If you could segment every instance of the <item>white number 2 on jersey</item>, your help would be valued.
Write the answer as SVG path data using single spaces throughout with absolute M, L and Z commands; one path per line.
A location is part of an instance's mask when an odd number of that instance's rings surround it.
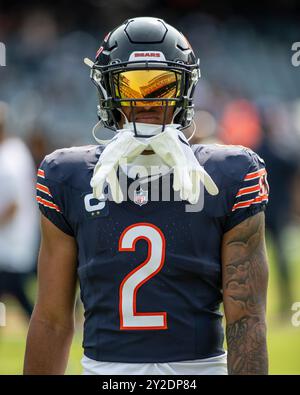
M 126 228 L 121 235 L 119 241 L 119 251 L 135 251 L 135 246 L 138 241 L 142 239 L 147 241 L 148 245 L 148 254 L 146 260 L 128 274 L 123 280 L 120 286 L 119 298 L 120 330 L 142 330 L 167 329 L 167 312 L 146 312 L 140 313 L 136 311 L 136 301 L 138 289 L 146 282 L 160 271 L 164 265 L 165 255 L 165 238 L 161 230 L 153 224 L 147 223 L 137 223 Z

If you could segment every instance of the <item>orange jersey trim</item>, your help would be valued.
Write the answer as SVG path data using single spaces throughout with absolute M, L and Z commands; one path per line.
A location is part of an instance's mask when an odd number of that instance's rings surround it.
M 256 179 L 255 178 L 261 177 L 263 175 L 267 174 L 266 169 L 264 168 L 258 171 L 249 173 L 245 176 L 244 181 Z
M 44 170 L 40 169 L 38 169 L 37 176 L 43 178 L 45 178 L 45 174 Z
M 61 212 L 60 208 L 55 204 L 49 201 L 38 196 L 37 195 L 36 199 L 38 203 L 42 204 L 42 205 L 51 209 L 55 209 L 57 212 Z
M 233 207 L 232 211 L 235 211 L 236 209 L 249 207 L 252 204 L 261 203 L 263 201 L 267 201 L 268 199 L 268 195 L 262 195 L 250 200 L 242 202 L 236 203 Z
M 36 189 L 42 192 L 47 194 L 51 197 L 52 197 L 51 193 L 48 187 L 45 186 L 39 183 L 36 184 Z
M 251 187 L 249 187 L 241 188 L 238 192 L 236 196 L 237 197 L 238 197 L 251 193 L 255 192 L 260 191 L 260 185 L 258 184 L 256 185 L 255 185 Z

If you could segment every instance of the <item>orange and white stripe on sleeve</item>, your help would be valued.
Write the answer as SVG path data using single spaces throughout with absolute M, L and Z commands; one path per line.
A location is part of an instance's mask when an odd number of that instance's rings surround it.
M 236 211 L 236 210 L 250 207 L 252 205 L 262 204 L 268 202 L 269 191 L 269 187 L 267 179 L 267 172 L 265 168 L 263 168 L 256 171 L 247 173 L 244 178 L 243 185 L 239 190 L 236 195 L 235 203 L 232 208 L 232 211 Z
M 61 211 L 58 205 L 54 202 L 53 197 L 49 188 L 46 184 L 45 174 L 44 170 L 40 169 L 38 169 L 37 176 L 37 181 L 36 186 L 37 194 L 36 199 L 39 204 L 49 209 L 55 210 L 56 211 L 60 213 Z

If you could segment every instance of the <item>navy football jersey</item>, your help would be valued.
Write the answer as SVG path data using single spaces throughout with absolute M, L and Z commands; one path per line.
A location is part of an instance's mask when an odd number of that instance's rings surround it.
M 37 198 L 41 212 L 61 230 L 76 239 L 78 247 L 78 274 L 85 315 L 83 348 L 86 356 L 97 361 L 128 362 L 136 363 L 182 361 L 212 357 L 223 353 L 223 342 L 222 315 L 219 310 L 222 299 L 221 260 L 221 247 L 223 235 L 242 221 L 264 209 L 268 199 L 268 187 L 265 168 L 263 160 L 251 150 L 237 146 L 215 145 L 192 145 L 196 157 L 219 187 L 219 195 L 211 196 L 205 190 L 203 210 L 195 212 L 186 210 L 187 202 L 174 199 L 153 201 L 139 192 L 134 201 L 128 200 L 118 204 L 109 200 L 100 201 L 93 198 L 90 182 L 94 168 L 102 151 L 103 146 L 89 146 L 57 150 L 45 158 L 38 171 Z M 156 182 L 164 182 L 164 175 Z M 128 179 L 129 187 L 134 180 Z

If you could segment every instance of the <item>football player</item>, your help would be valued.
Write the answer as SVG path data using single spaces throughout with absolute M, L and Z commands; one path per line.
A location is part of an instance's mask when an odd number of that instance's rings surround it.
M 39 260 L 39 293 L 29 328 L 24 370 L 26 374 L 63 374 L 66 368 L 74 327 L 74 303 L 77 277 L 79 281 L 85 314 L 82 366 L 84 374 L 228 374 L 266 374 L 268 370 L 265 315 L 268 272 L 264 235 L 264 211 L 269 196 L 264 161 L 251 150 L 240 146 L 190 145 L 184 131 L 193 121 L 193 93 L 200 75 L 199 64 L 187 39 L 177 30 L 160 19 L 141 17 L 128 20 L 107 35 L 97 53 L 95 61 L 85 60 L 91 68 L 91 77 L 98 90 L 100 124 L 112 130 L 113 138 L 97 145 L 57 150 L 45 158 L 38 171 L 37 198 L 41 212 L 42 239 Z M 220 306 L 223 301 L 225 314 L 228 356 L 223 347 L 224 338 Z M 147 173 L 151 167 L 156 167 L 156 172 Z

